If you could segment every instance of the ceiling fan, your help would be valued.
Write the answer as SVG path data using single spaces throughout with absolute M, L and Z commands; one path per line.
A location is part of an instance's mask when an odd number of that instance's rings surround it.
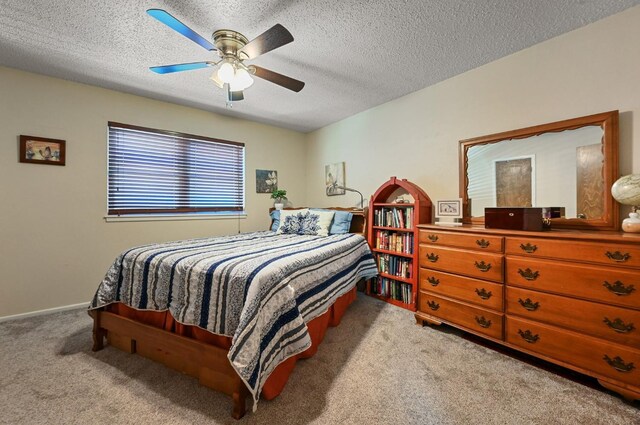
M 255 65 L 247 65 L 243 61 L 254 59 L 259 56 L 292 42 L 294 38 L 284 26 L 277 24 L 249 42 L 243 34 L 236 31 L 224 29 L 215 31 L 212 36 L 213 43 L 207 40 L 164 10 L 160 9 L 149 9 L 146 13 L 209 51 L 217 51 L 220 59 L 216 61 L 207 61 L 149 67 L 151 71 L 161 74 L 193 70 L 210 67 L 217 68 L 210 78 L 218 87 L 226 90 L 228 103 L 244 99 L 244 90 L 253 84 L 253 76 L 266 80 L 295 92 L 300 92 L 306 83 Z

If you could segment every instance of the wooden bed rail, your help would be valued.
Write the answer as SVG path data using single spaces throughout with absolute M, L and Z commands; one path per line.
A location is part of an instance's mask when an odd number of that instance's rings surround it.
M 105 336 L 109 344 L 128 353 L 136 353 L 142 356 L 163 364 L 170 368 L 194 377 L 198 378 L 200 384 L 229 395 L 233 398 L 232 416 L 236 419 L 242 418 L 246 412 L 246 397 L 250 393 L 231 365 L 227 357 L 227 350 L 132 320 L 101 309 L 89 311 L 94 320 L 93 333 L 93 351 L 102 350 Z

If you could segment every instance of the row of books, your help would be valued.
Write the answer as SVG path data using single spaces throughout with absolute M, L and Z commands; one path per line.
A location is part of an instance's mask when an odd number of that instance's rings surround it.
M 413 207 L 408 207 L 404 208 L 381 208 L 374 211 L 374 226 L 404 228 L 409 229 L 413 228 Z
M 373 293 L 409 304 L 413 304 L 412 293 L 412 285 L 406 283 L 395 281 L 395 280 L 383 277 L 377 277 L 376 279 L 372 280 L 371 289 Z
M 381 231 L 379 230 L 375 232 L 376 236 L 376 248 L 408 254 L 413 254 L 414 238 L 414 233 L 397 233 L 390 231 Z
M 412 278 L 412 260 L 407 258 L 403 258 L 388 254 L 377 254 L 378 267 L 379 271 L 387 274 L 405 278 Z

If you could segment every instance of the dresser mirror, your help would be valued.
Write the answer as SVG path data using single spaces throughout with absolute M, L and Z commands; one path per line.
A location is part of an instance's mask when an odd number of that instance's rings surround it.
M 619 208 L 611 195 L 610 188 L 618 176 L 618 111 L 603 113 L 515 130 L 460 141 L 460 196 L 463 200 L 463 219 L 465 223 L 483 224 L 485 207 L 559 207 L 563 217 L 551 218 L 553 228 L 568 228 L 602 230 L 619 230 Z

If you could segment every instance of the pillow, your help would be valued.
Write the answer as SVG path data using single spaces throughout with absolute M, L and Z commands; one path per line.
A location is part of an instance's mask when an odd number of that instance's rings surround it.
M 302 209 L 298 210 L 280 210 L 280 220 L 279 225 L 276 232 L 279 234 L 298 234 L 300 223 L 299 214 L 303 214 L 309 210 L 307 209 Z
M 312 212 L 308 209 L 301 209 L 299 210 L 281 210 L 280 215 L 280 223 L 276 233 L 283 234 L 314 235 L 324 236 L 328 235 L 329 228 L 334 215 L 334 211 L 316 211 Z
M 271 230 L 273 231 L 277 231 L 280 224 L 280 211 L 282 210 L 275 210 L 270 213 L 270 216 L 272 220 Z
M 329 234 L 343 234 L 349 232 L 353 215 L 351 212 L 335 210 L 317 209 L 312 208 L 311 211 L 330 211 L 334 212 L 334 216 L 333 221 L 329 230 Z
M 301 227 L 302 234 L 309 234 L 321 236 L 328 236 L 332 222 L 334 218 L 334 211 L 309 211 L 306 216 L 302 218 L 303 224 Z M 307 228 L 312 229 L 307 233 Z M 314 216 L 318 216 L 317 220 Z

